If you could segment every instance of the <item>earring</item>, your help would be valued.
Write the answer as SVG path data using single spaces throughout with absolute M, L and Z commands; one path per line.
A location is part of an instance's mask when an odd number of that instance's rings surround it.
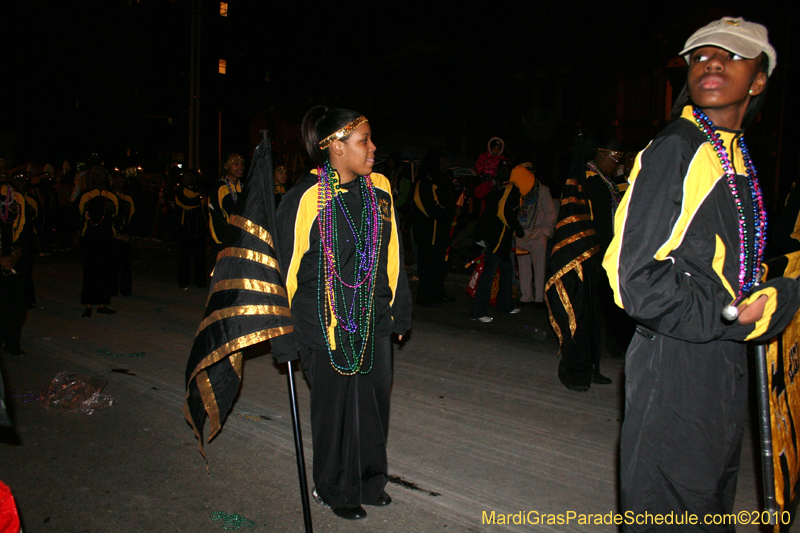
M 753 93 L 752 89 L 751 88 L 748 92 L 749 95 L 752 95 Z

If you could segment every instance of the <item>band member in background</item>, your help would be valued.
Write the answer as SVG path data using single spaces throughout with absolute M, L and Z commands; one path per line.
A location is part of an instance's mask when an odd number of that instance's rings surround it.
M 81 302 L 85 307 L 82 317 L 91 318 L 93 306 L 97 305 L 99 314 L 113 314 L 117 312 L 108 307 L 113 287 L 114 262 L 111 260 L 114 253 L 113 239 L 115 234 L 115 223 L 118 215 L 119 203 L 118 197 L 108 189 L 110 177 L 106 169 L 100 166 L 96 166 L 89 171 L 90 188 L 79 197 L 77 205 L 79 214 L 81 239 L 81 248 L 83 256 L 83 284 L 81 296 Z
M 196 175 L 190 171 L 181 173 L 181 184 L 175 191 L 175 202 L 180 214 L 179 236 L 180 248 L 177 281 L 180 288 L 187 289 L 192 278 L 191 273 L 192 267 L 194 271 L 194 284 L 198 287 L 205 287 L 207 283 L 205 256 L 207 236 L 207 212 L 197 181 Z
M 228 220 L 232 216 L 239 195 L 242 191 L 242 179 L 245 169 L 244 159 L 239 153 L 233 152 L 225 156 L 222 171 L 222 178 L 213 189 L 209 199 L 210 216 L 209 227 L 215 253 L 220 251 L 225 246 Z
M 26 312 L 24 297 L 25 289 L 25 256 L 24 246 L 26 242 L 27 221 L 24 196 L 15 190 L 11 184 L 7 173 L 3 172 L 0 175 L 0 224 L 0 338 L 3 353 L 20 357 L 26 353 L 21 347 L 21 334 Z

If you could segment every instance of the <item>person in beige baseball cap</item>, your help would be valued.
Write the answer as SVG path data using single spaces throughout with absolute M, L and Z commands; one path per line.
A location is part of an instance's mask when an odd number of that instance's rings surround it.
M 747 21 L 741 18 L 724 17 L 720 20 L 714 21 L 696 31 L 686 42 L 684 48 L 680 53 L 689 64 L 691 51 L 702 46 L 715 46 L 725 49 L 748 59 L 754 59 L 765 53 L 769 61 L 766 75 L 771 76 L 777 62 L 777 54 L 768 39 L 768 31 L 763 25 Z
M 732 523 L 715 524 L 709 517 L 730 515 L 733 511 L 743 438 L 748 428 L 748 362 L 746 341 L 765 341 L 785 329 L 800 305 L 800 284 L 794 279 L 779 276 L 756 285 L 766 245 L 767 218 L 757 172 L 744 138 L 744 130 L 757 111 L 777 56 L 762 25 L 727 17 L 699 29 L 687 41 L 681 53 L 688 57 L 687 83 L 678 104 L 678 116 L 637 156 L 628 188 L 616 211 L 613 238 L 603 261 L 617 304 L 638 323 L 626 355 L 625 415 L 620 436 L 620 504 L 624 515 L 632 520 L 623 524 L 623 533 L 735 531 Z M 675 518 L 658 526 L 644 518 L 647 513 Z M 693 524 L 687 516 L 699 517 Z
M 701 28 L 688 38 L 681 53 L 690 68 L 687 83 L 672 109 L 672 119 L 680 117 L 686 105 L 691 102 L 705 111 L 716 125 L 732 129 L 745 129 L 755 120 L 766 94 L 767 82 L 777 64 L 777 54 L 768 39 L 768 31 L 763 25 L 732 17 L 724 17 Z

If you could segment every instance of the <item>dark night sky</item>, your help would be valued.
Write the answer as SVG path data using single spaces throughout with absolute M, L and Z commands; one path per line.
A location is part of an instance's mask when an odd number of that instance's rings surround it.
M 450 148 L 458 146 L 461 112 L 479 129 L 473 137 L 484 139 L 496 132 L 508 131 L 520 110 L 512 107 L 510 88 L 520 76 L 537 76 L 544 87 L 548 76 L 571 71 L 576 82 L 562 91 L 613 94 L 615 78 L 620 72 L 657 69 L 676 52 L 691 30 L 725 14 L 737 15 L 766 24 L 779 56 L 779 75 L 798 80 L 781 60 L 791 56 L 785 48 L 791 12 L 766 7 L 769 3 L 729 1 L 722 10 L 717 2 L 495 2 L 478 4 L 450 2 L 304 2 L 284 0 L 233 0 L 228 4 L 237 32 L 214 36 L 208 23 L 203 36 L 234 55 L 232 63 L 247 66 L 232 89 L 206 92 L 203 103 L 207 108 L 241 106 L 234 114 L 246 116 L 255 105 L 278 111 L 283 120 L 297 120 L 311 103 L 322 102 L 354 108 L 369 114 L 379 137 L 406 130 L 427 137 L 449 138 Z M 145 159 L 161 151 L 185 151 L 187 134 L 189 37 L 188 0 L 49 0 L 26 0 L 22 2 L 3 2 L 0 11 L 4 65 L 0 96 L 4 104 L 0 113 L 0 149 L 17 164 L 28 159 L 56 162 L 82 159 L 93 149 L 118 163 L 129 147 L 142 151 Z M 653 57 L 653 42 L 659 41 L 678 48 L 661 52 L 666 57 Z M 466 152 L 481 150 L 483 145 L 470 137 Z M 470 109 L 461 109 L 465 85 Z M 574 120 L 582 110 L 574 110 L 565 120 Z M 269 70 L 270 82 L 262 81 Z

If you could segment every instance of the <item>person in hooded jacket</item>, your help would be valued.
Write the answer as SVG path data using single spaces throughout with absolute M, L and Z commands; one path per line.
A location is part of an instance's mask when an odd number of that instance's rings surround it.
M 496 310 L 502 313 L 517 314 L 521 310 L 514 306 L 512 299 L 513 266 L 511 260 L 512 239 L 514 235 L 521 237 L 525 235 L 519 221 L 519 214 L 521 193 L 519 187 L 521 179 L 513 179 L 513 171 L 509 173 L 507 164 L 501 164 L 496 178 L 505 181 L 506 177 L 511 178 L 509 182 L 499 185 L 487 198 L 486 209 L 479 222 L 478 236 L 484 247 L 484 269 L 479 279 L 472 305 L 469 312 L 469 319 L 487 323 L 494 319 L 486 313 L 491 297 L 492 285 L 496 272 L 500 272 Z
M 475 169 L 480 181 L 474 188 L 473 195 L 480 203 L 479 216 L 483 214 L 486 206 L 486 201 L 487 197 L 498 183 L 496 179 L 498 168 L 501 162 L 509 162 L 508 158 L 502 156 L 505 146 L 503 140 L 498 137 L 492 137 L 489 141 L 487 147 L 487 151 L 481 154 L 475 164 Z

